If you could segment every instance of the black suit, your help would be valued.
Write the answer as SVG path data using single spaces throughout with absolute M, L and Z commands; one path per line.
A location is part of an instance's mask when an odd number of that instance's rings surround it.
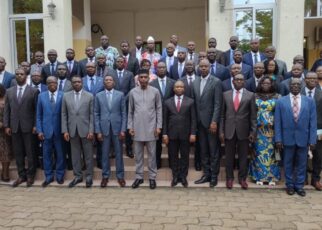
M 232 83 L 231 78 L 227 79 L 222 82 L 222 91 L 225 92 L 229 90 L 232 90 Z
M 256 91 L 257 86 L 256 85 L 256 81 L 255 76 L 254 76 L 250 78 L 246 81 L 245 86 L 245 88 L 249 91 L 255 93 Z
M 312 151 L 313 155 L 312 164 L 313 168 L 312 175 L 311 179 L 313 183 L 318 182 L 319 182 L 321 178 L 320 178 L 322 159 L 322 140 L 318 140 L 314 151 Z M 317 120 L 317 130 L 322 129 L 322 93 L 320 88 L 316 87 L 315 90 L 314 96 L 313 98 L 316 104 Z M 305 88 L 302 88 L 301 93 L 302 95 L 309 96 L 306 91 Z
M 173 87 L 175 82 L 174 80 L 169 78 L 170 77 L 166 77 L 166 85 L 164 95 L 163 94 L 161 90 L 161 86 L 159 84 L 158 78 L 150 82 L 150 85 L 158 89 L 161 96 L 162 103 L 162 107 L 164 107 L 164 102 L 169 98 L 174 96 Z M 162 134 L 160 134 L 159 138 L 156 143 L 156 160 L 158 168 L 162 167 L 161 166 L 161 162 L 162 146 Z
M 85 77 L 87 75 L 86 68 L 86 64 L 88 63 L 88 59 L 87 57 L 79 61 L 79 73 L 81 77 Z M 96 63 L 96 61 L 94 57 L 93 58 L 93 62 Z
M 170 78 L 175 79 L 173 80 L 177 80 L 181 78 L 186 74 L 185 67 L 184 68 L 185 63 L 182 63 L 182 72 L 180 76 L 179 71 L 179 61 L 177 60 L 175 60 L 173 64 L 170 68 Z
M 50 76 L 56 76 L 57 70 L 58 65 L 63 64 L 57 61 L 57 64 L 55 65 L 53 73 L 52 72 L 51 67 L 51 63 L 47 63 L 47 64 L 43 66 L 41 74 L 42 76 L 42 83 L 46 84 L 47 77 Z
M 222 52 L 221 57 L 219 60 L 220 64 L 221 64 L 225 66 L 229 66 L 230 64 L 230 49 L 224 52 Z
M 73 63 L 73 65 L 71 71 L 69 69 L 68 61 L 64 62 L 64 63 L 66 66 L 68 71 L 67 74 L 67 79 L 71 80 L 71 78 L 75 75 L 80 75 L 81 69 L 80 64 L 79 62 L 74 60 Z
M 132 72 L 132 73 L 135 77 L 138 73 L 139 69 L 139 63 L 138 59 L 134 56 L 130 55 L 127 62 L 126 69 L 127 70 L 131 72 Z
M 172 65 L 169 64 L 171 63 L 167 63 L 167 58 L 168 56 L 164 57 L 163 57 L 158 61 L 160 62 L 164 62 L 166 64 L 167 72 L 167 76 L 172 77 L 170 76 L 171 72 L 171 67 L 172 67 L 174 63 L 178 61 L 177 57 L 173 56 L 171 57 L 173 58 Z M 168 66 L 169 65 L 171 66 Z
M 168 152 L 170 159 L 173 178 L 186 178 L 188 173 L 189 163 L 189 158 L 190 146 L 189 139 L 190 135 L 195 135 L 196 131 L 196 124 L 194 102 L 191 98 L 184 96 L 181 102 L 180 111 L 177 110 L 177 106 L 175 102 L 175 97 L 171 97 L 164 102 L 163 121 L 163 135 L 167 135 L 169 139 Z M 179 150 L 180 152 L 180 160 L 179 157 Z
M 3 124 L 5 128 L 11 128 L 12 134 L 13 150 L 15 155 L 18 172 L 19 177 L 23 179 L 29 178 L 34 179 L 36 171 L 36 164 L 37 158 L 36 154 L 32 150 L 32 141 L 33 135 L 32 133 L 33 127 L 36 127 L 36 115 L 37 99 L 39 92 L 38 90 L 27 85 L 24 91 L 20 102 L 18 102 L 17 94 L 17 90 L 19 90 L 19 86 L 14 86 L 7 90 L 5 104 L 4 115 L 4 119 Z M 28 170 L 25 169 L 25 156 L 27 156 L 28 164 Z
M 123 75 L 122 80 L 120 80 L 118 74 L 117 70 L 109 69 L 108 68 L 107 74 L 113 77 L 115 84 L 114 89 L 123 92 L 126 99 L 127 101 L 127 96 L 131 89 L 132 89 L 135 87 L 135 83 L 133 73 L 129 71 L 125 70 L 123 70 Z
M 196 78 L 193 84 L 193 93 L 195 102 L 197 118 L 197 123 L 199 139 L 202 167 L 204 171 L 204 176 L 213 180 L 217 180 L 219 172 L 219 163 L 218 138 L 217 134 L 211 134 L 209 131 L 210 124 L 215 121 L 219 127 L 220 113 L 222 101 L 222 86 L 221 81 L 217 78 L 210 75 L 203 90 L 202 95 L 200 92 L 200 87 L 202 78 Z

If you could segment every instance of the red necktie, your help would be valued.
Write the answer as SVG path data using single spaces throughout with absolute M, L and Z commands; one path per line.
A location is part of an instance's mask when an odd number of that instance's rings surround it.
M 126 70 L 128 63 L 127 58 L 128 57 L 124 56 L 124 67 Z
M 239 93 L 240 93 L 237 89 L 234 99 L 234 108 L 237 113 L 239 106 L 240 103 L 239 98 Z
M 297 98 L 297 96 L 293 96 L 293 106 L 292 111 L 293 109 L 293 114 L 295 122 L 299 121 L 298 120 L 299 112 L 299 106 Z
M 181 106 L 180 101 L 180 97 L 178 97 L 177 102 L 176 109 L 177 107 L 177 112 L 180 112 L 180 108 Z

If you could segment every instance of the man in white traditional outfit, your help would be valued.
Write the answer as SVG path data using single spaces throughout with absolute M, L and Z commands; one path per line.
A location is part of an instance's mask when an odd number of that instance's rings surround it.
M 146 146 L 148 155 L 149 183 L 150 189 L 156 189 L 156 183 L 155 179 L 157 174 L 156 155 L 156 141 L 159 137 L 162 126 L 162 107 L 161 96 L 158 89 L 148 85 L 149 79 L 149 71 L 142 69 L 139 71 L 138 80 L 140 85 L 130 91 L 129 96 L 128 125 L 129 132 L 133 139 L 136 165 L 136 178 L 132 185 L 132 188 L 137 188 L 144 182 L 143 178 L 144 174 L 144 146 Z

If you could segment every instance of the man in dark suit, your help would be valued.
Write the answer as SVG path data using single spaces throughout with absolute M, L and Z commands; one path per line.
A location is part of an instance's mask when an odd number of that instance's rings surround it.
M 70 182 L 69 187 L 73 187 L 83 181 L 83 176 L 81 164 L 81 153 L 83 152 L 86 165 L 86 187 L 88 188 L 92 186 L 93 180 L 93 148 L 92 143 L 94 136 L 94 96 L 82 89 L 82 80 L 80 76 L 75 75 L 72 79 L 73 90 L 64 94 L 62 104 L 62 121 L 61 128 L 65 141 L 70 141 L 71 145 L 73 167 L 75 178 Z
M 250 78 L 251 78 L 253 72 L 252 67 L 244 63 L 243 62 L 243 54 L 241 50 L 236 50 L 235 49 L 233 59 L 234 57 L 234 63 L 240 65 L 241 69 L 241 73 L 242 73 L 245 79 L 246 80 Z M 228 79 L 230 77 L 226 75 L 224 78 L 224 80 Z
M 140 65 L 142 59 L 142 55 L 145 51 L 145 50 L 143 46 L 143 40 L 141 36 L 139 34 L 137 37 L 136 35 L 135 42 L 135 47 L 131 49 L 130 53 L 132 57 L 136 57 L 138 60 Z
M 286 96 L 287 95 L 290 93 L 290 88 L 289 88 L 291 80 L 294 78 L 296 78 L 300 80 L 301 84 L 301 89 L 304 85 L 305 86 L 304 78 L 302 78 L 303 76 L 303 68 L 301 64 L 294 64 L 292 67 L 291 73 L 291 77 L 281 82 L 279 86 L 279 92 L 282 96 Z
M 14 79 L 14 75 L 13 74 L 6 71 L 5 70 L 6 62 L 4 58 L 0 56 L 0 84 L 5 85 L 3 86 L 7 89 L 10 88 L 12 79 Z
M 301 81 L 297 78 L 292 78 L 290 82 L 290 94 L 279 99 L 276 104 L 274 117 L 275 139 L 276 146 L 281 152 L 282 148 L 284 157 L 283 161 L 285 177 L 286 191 L 287 195 L 293 195 L 295 192 L 301 196 L 307 195 L 303 188 L 306 176 L 308 145 L 312 151 L 315 147 L 317 136 L 317 125 L 316 108 L 315 103 L 312 98 L 300 95 L 301 87 Z
M 222 91 L 225 92 L 229 90 L 232 90 L 233 88 L 233 84 L 232 79 L 233 81 L 234 76 L 237 76 L 236 75 L 241 73 L 241 66 L 237 64 L 233 64 L 229 67 L 230 71 L 229 78 L 223 81 L 222 84 Z
M 226 78 L 229 74 L 229 73 L 228 69 L 224 66 L 218 63 L 217 59 L 218 53 L 217 55 L 217 50 L 214 48 L 209 48 L 207 51 L 207 58 L 210 63 L 210 71 L 211 75 L 212 75 L 218 78 L 222 81 L 225 80 L 225 76 Z
M 250 47 L 251 51 L 243 55 L 243 63 L 244 63 L 252 67 L 252 69 L 254 65 L 259 62 L 263 62 L 266 58 L 265 54 L 259 51 L 260 44 L 260 40 L 257 38 L 250 40 Z
M 58 184 L 64 184 L 65 164 L 65 157 L 63 151 L 62 145 L 61 122 L 61 109 L 63 94 L 63 92 L 57 90 L 58 88 L 58 81 L 56 77 L 50 76 L 47 79 L 48 91 L 43 92 L 38 96 L 37 111 L 37 131 L 39 140 L 43 142 L 43 163 L 44 167 L 45 179 L 41 186 L 46 187 L 54 181 L 53 165 L 56 165 L 55 172 L 55 176 Z M 55 155 L 53 158 L 53 150 L 55 150 Z
M 96 59 L 97 63 L 96 66 L 96 70 L 95 74 L 97 77 L 101 77 L 103 79 L 107 74 L 109 70 L 110 72 L 111 68 L 108 67 L 106 63 L 106 56 L 103 54 L 98 54 L 97 56 L 96 54 Z M 85 75 L 83 76 L 86 76 L 86 72 Z M 85 69 L 86 71 L 86 66 Z
M 175 62 L 177 62 L 178 59 L 174 55 L 175 46 L 171 43 L 168 43 L 166 47 L 166 51 L 167 53 L 166 57 L 162 57 L 159 61 L 161 62 L 165 62 L 166 64 L 167 71 L 167 75 L 170 76 L 170 72 L 171 68 Z
M 265 70 L 264 68 L 264 64 L 261 62 L 259 62 L 255 64 L 253 68 L 253 77 L 249 78 L 246 82 L 246 89 L 251 92 L 255 93 L 258 85 L 259 81 L 264 75 L 263 75 Z
M 129 52 L 129 50 L 130 46 L 128 41 L 122 41 L 120 46 L 121 52 L 121 56 L 123 56 L 125 62 L 124 64 L 124 68 L 128 71 L 129 71 L 134 75 L 132 76 L 136 76 L 138 72 L 139 68 L 139 62 L 136 56 L 132 56 Z
M 68 71 L 66 65 L 62 64 L 59 64 L 57 68 L 57 72 L 56 76 L 58 77 L 58 90 L 60 91 L 67 92 L 72 90 L 72 88 L 71 81 L 67 79 L 68 73 Z
M 12 87 L 7 90 L 5 104 L 3 125 L 5 129 L 5 133 L 10 136 L 12 136 L 13 148 L 14 155 L 15 155 L 19 178 L 13 183 L 13 188 L 27 181 L 27 186 L 29 187 L 33 185 L 36 171 L 36 157 L 32 151 L 32 139 L 33 135 L 36 131 L 36 107 L 39 91 L 26 84 L 26 73 L 22 68 L 18 68 L 15 73 L 16 75 L 17 86 Z M 28 164 L 28 170 L 25 169 L 25 156 L 27 156 Z
M 47 57 L 49 61 L 42 69 L 42 79 L 44 84 L 46 84 L 46 80 L 48 76 L 56 76 L 57 68 L 59 64 L 63 64 L 57 61 L 57 51 L 53 49 L 50 49 L 47 54 Z
M 114 89 L 114 81 L 113 77 L 108 75 L 104 77 L 104 86 L 105 90 L 101 92 L 96 95 L 94 110 L 95 128 L 95 133 L 97 134 L 97 138 L 102 144 L 102 176 L 101 187 L 103 188 L 107 186 L 108 181 L 111 174 L 109 156 L 111 143 L 113 142 L 114 150 L 116 158 L 116 175 L 118 182 L 121 187 L 124 187 L 126 183 L 124 179 L 124 170 L 123 157 L 121 147 L 121 140 L 125 139 L 126 125 L 126 106 L 124 94 L 120 91 Z
M 238 47 L 239 45 L 239 40 L 238 36 L 231 36 L 229 41 L 230 49 L 222 53 L 220 60 L 220 64 L 225 65 L 223 66 L 228 66 L 234 63 L 234 58 L 233 60 L 234 52 Z
M 298 64 L 300 64 L 301 65 L 303 70 L 302 73 L 302 77 L 300 78 L 304 79 L 306 74 L 308 71 L 305 67 L 304 59 L 303 55 L 296 55 L 293 59 L 293 65 Z M 286 73 L 284 77 L 284 80 L 288 79 L 292 77 L 292 71 L 290 71 Z
M 168 145 L 168 153 L 170 158 L 172 174 L 173 178 L 171 184 L 172 187 L 176 186 L 179 180 L 180 180 L 183 186 L 187 188 L 188 184 L 186 177 L 188 176 L 189 161 L 190 143 L 194 143 L 196 140 L 196 126 L 195 111 L 194 102 L 191 98 L 184 96 L 184 83 L 181 81 L 177 81 L 174 85 L 174 90 L 175 96 L 168 99 L 164 102 L 163 123 L 163 139 L 164 143 Z M 180 153 L 180 159 L 179 156 L 179 151 Z
M 185 67 L 186 53 L 186 49 L 179 48 L 177 55 L 177 61 L 176 59 L 170 69 L 170 78 L 174 79 L 175 80 L 181 79 L 185 74 L 185 70 L 184 65 Z
M 104 90 L 103 80 L 104 79 L 95 75 L 96 70 L 96 66 L 95 63 L 92 63 L 90 62 L 86 64 L 86 75 L 82 78 L 83 84 L 83 89 L 88 92 L 92 94 L 95 97 L 96 94 Z
M 318 67 L 321 66 L 322 66 L 322 51 L 320 51 L 319 56 L 319 57 L 314 63 L 311 68 L 312 69 L 310 70 L 315 72 Z
M 320 132 L 322 129 L 322 93 L 320 88 L 317 88 L 318 82 L 317 74 L 314 72 L 308 72 L 306 75 L 305 79 L 306 87 L 302 88 L 301 93 L 302 95 L 310 97 L 314 99 L 316 105 L 317 125 L 317 129 L 320 130 L 318 133 L 316 148 L 312 151 L 313 155 L 312 164 L 313 167 L 311 179 L 311 184 L 316 190 L 321 191 L 322 189 L 322 185 L 320 182 L 320 177 L 322 162 L 322 135 Z
M 75 75 L 79 75 L 81 71 L 80 63 L 74 60 L 75 56 L 75 51 L 69 47 L 66 51 L 66 58 L 67 60 L 63 63 L 67 66 L 68 72 L 67 80 L 68 78 L 69 80 Z
M 36 71 L 41 73 L 42 71 L 43 66 L 45 65 L 44 58 L 44 53 L 41 51 L 36 51 L 34 55 L 34 58 L 36 62 L 33 64 L 32 64 L 30 68 L 31 68 L 30 72 L 31 74 Z
M 286 63 L 282 60 L 275 58 L 276 54 L 276 48 L 273 46 L 268 46 L 265 50 L 265 55 L 268 60 L 275 60 L 278 65 L 278 75 L 282 75 L 284 77 L 286 75 L 287 71 L 287 67 Z
M 80 73 L 81 77 L 87 76 L 86 75 L 86 64 L 89 62 L 95 63 L 96 61 L 95 55 L 96 55 L 94 47 L 90 46 L 87 46 L 85 50 L 86 58 L 83 59 L 79 61 L 80 67 Z
M 239 183 L 243 189 L 247 189 L 248 185 L 246 181 L 248 171 L 247 162 L 247 158 L 249 150 L 249 143 L 253 143 L 256 132 L 257 113 L 256 111 L 254 94 L 243 88 L 245 83 L 243 74 L 237 74 L 233 79 L 234 89 L 228 91 L 223 94 L 223 101 L 221 113 L 220 132 L 220 138 L 221 144 L 225 146 L 226 178 L 226 187 L 232 190 L 234 177 L 234 168 L 235 154 L 238 153 L 239 169 L 238 175 Z
M 195 102 L 197 117 L 197 125 L 200 147 L 200 152 L 203 171 L 203 176 L 194 183 L 198 184 L 210 182 L 210 187 L 216 186 L 218 181 L 219 168 L 220 164 L 219 159 L 218 136 L 217 134 L 219 122 L 222 99 L 222 88 L 221 81 L 217 78 L 210 75 L 210 64 L 208 60 L 200 60 L 199 67 L 201 76 L 200 78 L 196 78 L 193 84 L 193 93 Z
M 155 88 L 159 90 L 160 96 L 161 94 L 162 108 L 164 105 L 164 101 L 173 96 L 174 95 L 173 88 L 175 81 L 167 76 L 166 75 L 166 64 L 163 62 L 159 62 L 157 65 L 157 74 L 158 78 L 149 83 L 151 84 L 150 85 Z M 162 144 L 162 133 L 160 133 L 159 138 L 156 143 L 156 155 L 157 169 L 161 168 L 161 164 Z
M 133 73 L 125 69 L 125 60 L 122 56 L 118 56 L 116 60 L 116 70 L 110 70 L 107 74 L 108 76 L 112 76 L 114 80 L 114 84 L 115 84 L 114 88 L 119 91 L 123 92 L 125 99 L 126 106 L 128 103 L 128 95 L 129 91 L 135 87 L 135 82 L 134 78 Z M 133 145 L 132 139 L 129 133 L 127 131 L 125 140 L 126 148 L 126 155 L 131 158 L 135 157 L 134 156 L 132 149 L 132 143 Z M 121 141 L 121 147 L 123 146 Z M 123 148 L 120 149 L 123 150 Z
M 196 45 L 194 41 L 188 41 L 187 46 L 187 60 L 192 60 L 196 66 L 199 62 L 199 57 L 197 52 L 196 54 L 195 47 Z
M 171 35 L 170 40 L 170 44 L 171 42 L 174 46 L 175 47 L 174 56 L 177 57 L 178 55 L 179 50 L 184 50 L 185 52 L 187 51 L 186 48 L 182 47 L 183 46 L 178 45 L 178 40 L 179 40 L 177 35 Z M 165 57 L 167 55 L 166 50 L 166 49 L 165 47 L 162 51 L 162 57 Z

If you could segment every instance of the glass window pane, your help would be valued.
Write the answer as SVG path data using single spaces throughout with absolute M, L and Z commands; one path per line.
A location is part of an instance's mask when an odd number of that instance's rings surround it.
M 234 5 L 238 5 L 251 4 L 255 4 L 270 3 L 275 3 L 275 0 L 235 0 L 233 1 Z
M 13 14 L 17 14 L 32 13 L 41 13 L 43 12 L 42 7 L 42 0 L 12 0 L 13 2 Z
M 252 9 L 240 9 L 242 10 L 237 10 L 235 11 L 236 23 L 236 34 L 239 38 L 240 42 L 240 48 L 245 51 L 249 49 L 249 42 L 252 38 L 253 30 L 252 26 L 253 22 L 253 16 Z
M 40 51 L 44 52 L 44 46 L 43 27 L 43 20 L 41 19 L 38 19 L 34 20 L 29 20 L 29 33 L 30 39 L 29 37 L 30 45 L 30 59 L 32 63 L 35 62 L 34 57 L 34 55 L 36 51 Z
M 272 45 L 272 35 L 273 27 L 272 29 L 273 23 L 273 10 L 271 9 L 258 9 L 260 10 L 256 10 L 256 37 L 260 39 L 260 50 L 264 50 L 267 46 Z
M 27 60 L 26 39 L 26 27 L 25 20 L 17 20 L 19 21 L 14 21 L 15 40 L 17 56 L 17 64 L 19 65 L 22 61 L 26 61 Z
M 317 0 L 305 0 L 305 15 L 303 16 L 308 17 L 313 17 L 317 16 Z

